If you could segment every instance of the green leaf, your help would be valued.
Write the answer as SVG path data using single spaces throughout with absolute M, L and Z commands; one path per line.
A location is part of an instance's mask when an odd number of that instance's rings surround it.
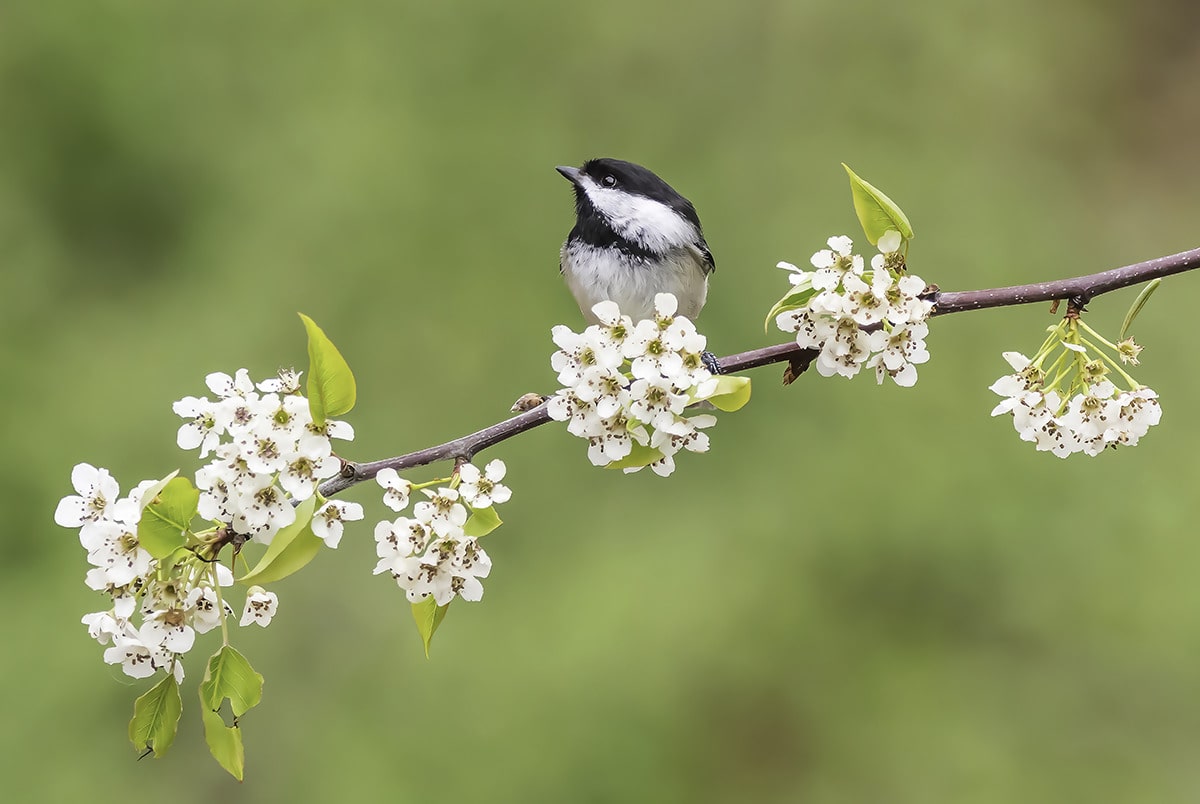
M 206 741 L 212 755 L 225 770 L 241 782 L 244 771 L 244 747 L 238 719 L 261 701 L 263 679 L 240 653 L 230 646 L 224 646 L 210 658 L 199 691 Z M 229 700 L 234 722 L 230 727 L 219 712 L 225 700 Z
M 168 475 L 155 483 L 142 492 L 142 510 L 155 501 L 159 494 L 163 491 L 170 481 L 178 475 L 180 470 L 176 469 Z
M 633 442 L 631 453 L 623 459 L 606 464 L 603 468 L 610 469 L 621 469 L 647 466 L 664 457 L 660 450 Z
M 890 229 L 896 229 L 906 241 L 914 237 L 912 227 L 903 211 L 887 196 L 879 190 L 856 175 L 846 164 L 841 163 L 849 176 L 855 210 L 869 242 L 873 245 Z
M 1118 340 L 1124 340 L 1134 321 L 1144 306 L 1162 282 L 1161 278 L 1152 281 L 1144 288 L 1135 300 L 1126 315 L 1119 333 Z
M 238 580 L 245 584 L 268 584 L 282 579 L 301 569 L 315 557 L 323 543 L 311 530 L 311 521 L 316 499 L 315 495 L 298 504 L 296 511 L 296 519 L 292 524 L 276 533 L 266 551 L 254 568 Z
M 323 426 L 327 417 L 341 415 L 351 410 L 356 402 L 356 383 L 348 364 L 334 345 L 316 323 L 306 315 L 300 313 L 308 338 L 309 371 L 307 382 L 307 391 L 311 413 L 316 426 Z
M 185 542 L 184 531 L 188 530 L 198 507 L 199 492 L 186 477 L 171 477 L 158 492 L 153 501 L 146 505 L 139 523 L 137 535 L 141 545 L 156 559 L 163 559 L 182 546 Z
M 764 332 L 769 332 L 770 326 L 779 314 L 806 306 L 809 300 L 816 292 L 811 286 L 806 285 L 799 289 L 792 290 L 785 294 L 769 311 L 764 321 Z
M 201 700 L 209 710 L 219 710 L 223 701 L 229 699 L 234 718 L 238 718 L 260 702 L 264 678 L 256 672 L 242 654 L 226 644 L 210 658 L 200 688 Z
M 464 532 L 466 536 L 475 537 L 482 537 L 501 525 L 502 521 L 493 507 L 474 509 L 470 517 L 464 524 Z
M 227 726 L 219 713 L 206 709 L 201 709 L 206 741 L 211 754 L 222 767 L 239 782 L 244 779 L 244 748 L 240 728 L 236 726 Z
M 715 392 L 704 398 L 721 411 L 732 412 L 740 409 L 748 402 L 751 396 L 751 380 L 747 377 L 732 375 L 722 375 L 717 378 L 717 386 Z
M 148 691 L 136 699 L 133 716 L 129 725 L 129 736 L 137 752 L 153 751 L 156 758 L 165 754 L 175 738 L 182 709 L 182 702 L 177 681 L 173 675 L 169 673 Z
M 423 643 L 426 657 L 429 658 L 431 639 L 446 615 L 449 604 L 438 606 L 434 598 L 430 596 L 417 603 L 412 604 L 412 614 Z

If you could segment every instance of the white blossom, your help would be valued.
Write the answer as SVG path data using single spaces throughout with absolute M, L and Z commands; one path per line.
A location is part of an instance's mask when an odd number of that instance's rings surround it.
M 397 512 L 403 511 L 408 505 L 412 484 L 399 476 L 396 470 L 391 468 L 383 468 L 376 474 L 376 481 L 384 490 L 383 501 L 386 506 Z
M 364 511 L 361 504 L 346 501 L 330 500 L 314 513 L 311 523 L 313 533 L 320 538 L 331 548 L 336 548 L 340 542 L 344 529 L 344 522 L 362 520 L 364 516 Z
M 503 461 L 496 459 L 489 462 L 482 472 L 474 464 L 467 463 L 459 467 L 460 484 L 458 490 L 464 502 L 474 508 L 485 508 L 508 501 L 511 497 L 511 490 L 500 482 L 506 474 L 506 467 Z
M 188 594 L 186 601 L 186 611 L 190 614 L 192 626 L 197 633 L 207 633 L 220 625 L 221 617 L 221 610 L 218 604 L 218 597 L 213 587 L 206 585 L 200 585 L 193 588 Z
M 588 441 L 588 458 L 594 465 L 603 466 L 627 459 L 637 446 L 648 447 L 657 431 L 664 434 L 656 445 L 670 444 L 669 436 L 682 436 L 696 430 L 689 423 L 688 408 L 716 393 L 720 384 L 706 365 L 706 339 L 688 318 L 677 315 L 678 301 L 672 294 L 657 294 L 652 318 L 634 322 L 622 315 L 614 302 L 604 302 L 593 309 L 599 322 L 578 334 L 563 326 L 555 327 L 552 334 L 559 349 L 550 360 L 564 386 L 548 401 L 547 412 L 551 419 L 564 422 L 569 433 Z M 674 463 L 647 456 L 658 472 L 669 473 Z M 475 470 L 467 469 L 467 478 L 473 478 Z
M 188 624 L 185 611 L 179 607 L 151 612 L 146 618 L 138 631 L 139 641 L 148 648 L 153 649 L 157 648 L 173 653 L 186 653 L 193 646 L 195 638 L 195 629 Z
M 154 674 L 156 668 L 150 649 L 139 640 L 136 633 L 130 634 L 124 634 L 114 637 L 112 646 L 105 650 L 103 656 L 104 661 L 109 664 L 121 664 L 124 673 L 133 678 L 146 678 Z
M 834 236 L 827 241 L 829 248 L 815 253 L 810 261 L 816 270 L 811 279 L 812 286 L 819 290 L 833 290 L 848 276 L 857 276 L 862 274 L 865 266 L 862 256 L 852 254 L 853 242 L 848 236 Z
M 458 534 L 469 516 L 466 507 L 459 502 L 459 491 L 444 486 L 434 491 L 424 488 L 423 493 L 430 499 L 418 502 L 414 506 L 414 517 L 426 525 L 439 537 L 446 537 Z
M 152 556 L 143 548 L 137 538 L 136 527 L 115 521 L 102 521 L 93 523 L 81 529 L 80 536 L 81 545 L 88 551 L 88 560 L 101 571 L 105 586 L 122 587 L 149 573 L 153 560 Z
M 71 528 L 80 527 L 102 520 L 111 520 L 134 524 L 140 519 L 140 508 L 137 501 L 127 498 L 121 500 L 119 484 L 106 469 L 98 468 L 86 463 L 80 463 L 73 468 L 71 478 L 76 494 L 65 497 L 59 502 L 55 514 L 55 522 L 61 526 Z
M 252 586 L 248 591 L 245 607 L 239 625 L 243 627 L 253 623 L 265 628 L 270 623 L 277 610 L 278 604 L 278 598 L 276 594 L 265 590 L 260 586 Z
M 1085 359 L 1082 364 L 1086 373 L 1077 375 L 1068 387 L 1080 389 L 1065 400 L 1058 390 L 1044 390 L 1045 375 L 1034 361 L 1017 352 L 1005 352 L 1004 357 L 1015 372 L 997 379 L 989 389 L 1004 398 L 992 409 L 992 416 L 1011 414 L 1014 428 L 1022 440 L 1034 443 L 1039 451 L 1047 451 L 1064 458 L 1079 451 L 1092 457 L 1110 448 L 1136 445 L 1140 439 L 1161 417 L 1161 410 L 1154 390 L 1143 387 L 1121 392 L 1107 379 L 1103 379 L 1105 366 Z M 1078 349 L 1082 345 L 1064 341 L 1051 348 L 1063 348 L 1073 353 L 1087 355 Z
M 847 236 L 832 237 L 828 242 L 829 248 L 816 252 L 810 260 L 816 272 L 804 272 L 787 262 L 778 265 L 789 272 L 794 291 L 784 298 L 791 305 L 775 315 L 776 326 L 782 331 L 793 334 L 798 346 L 818 351 L 814 364 L 822 376 L 856 377 L 864 365 L 875 369 L 877 383 L 889 377 L 903 387 L 914 385 L 918 377 L 915 366 L 930 359 L 924 341 L 928 330 L 924 323 L 932 311 L 933 302 L 919 298 L 927 286 L 921 278 L 905 272 L 905 260 L 901 250 L 905 239 L 893 228 L 878 239 L 879 253 L 873 256 L 868 270 Z M 811 287 L 811 296 L 802 292 Z

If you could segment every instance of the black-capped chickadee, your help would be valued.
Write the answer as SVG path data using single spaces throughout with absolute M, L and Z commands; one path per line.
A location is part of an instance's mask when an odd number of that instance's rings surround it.
M 692 203 L 650 170 L 620 159 L 599 158 L 586 161 L 581 168 L 558 166 L 557 171 L 574 184 L 577 220 L 560 251 L 560 271 L 587 321 L 597 323 L 591 308 L 601 301 L 610 300 L 635 321 L 653 317 L 655 294 L 670 292 L 678 299 L 677 314 L 694 320 L 706 302 L 708 275 L 715 270 L 715 261 L 703 237 L 700 220 Z

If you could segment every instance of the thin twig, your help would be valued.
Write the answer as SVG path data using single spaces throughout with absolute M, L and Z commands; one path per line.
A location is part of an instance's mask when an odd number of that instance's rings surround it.
M 963 311 L 1076 298 L 1086 302 L 1099 295 L 1162 277 L 1200 268 L 1200 248 L 1183 252 L 1094 274 L 1050 282 L 974 291 L 935 293 L 936 308 L 933 314 L 940 315 Z
M 1099 295 L 1159 278 L 1200 268 L 1200 247 L 1191 250 L 1098 273 L 1049 282 L 973 291 L 934 292 L 931 298 L 935 305 L 932 315 L 943 315 L 958 312 L 1058 300 L 1068 300 L 1080 307 Z M 404 455 L 366 463 L 346 462 L 340 475 L 321 485 L 320 494 L 329 497 L 363 481 L 371 479 L 383 468 L 392 468 L 400 471 L 445 460 L 468 461 L 480 452 L 512 437 L 551 421 L 544 402 L 536 408 L 452 441 Z M 805 365 L 817 354 L 791 341 L 718 359 L 724 373 L 734 373 L 782 362 Z

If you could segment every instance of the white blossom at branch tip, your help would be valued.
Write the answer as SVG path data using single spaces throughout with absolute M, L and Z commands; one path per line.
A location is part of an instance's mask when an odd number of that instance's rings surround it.
M 1161 418 L 1161 409 L 1155 392 L 1145 386 L 1122 392 L 1106 379 L 1093 379 L 1104 372 L 1095 372 L 1092 380 L 1082 380 L 1079 391 L 1066 400 L 1056 391 L 1042 389 L 1043 376 L 1023 354 L 1008 351 L 1003 355 L 1015 373 L 999 378 L 989 388 L 1003 399 L 991 411 L 992 416 L 1011 415 L 1014 428 L 1022 440 L 1034 443 L 1037 450 L 1050 452 L 1062 459 L 1079 452 L 1093 457 L 1110 448 L 1135 445 Z M 1074 345 L 1062 341 L 1058 346 L 1069 347 Z
M 208 533 L 230 533 L 269 545 L 277 532 L 296 521 L 296 503 L 313 496 L 320 482 L 338 474 L 342 463 L 333 453 L 330 438 L 353 438 L 353 429 L 347 422 L 329 421 L 318 427 L 313 423 L 310 405 L 300 392 L 300 373 L 287 370 L 256 384 L 244 368 L 231 375 L 216 371 L 205 378 L 210 397 L 186 396 L 172 403 L 172 410 L 184 420 L 175 437 L 180 448 L 197 450 L 205 462 L 194 474 L 199 516 L 222 527 Z M 81 462 L 71 471 L 74 493 L 62 498 L 55 511 L 56 524 L 76 529 L 90 565 L 84 580 L 88 587 L 111 597 L 111 608 L 83 616 L 89 635 L 104 647 L 104 660 L 133 678 L 147 678 L 159 669 L 183 679 L 183 655 L 193 647 L 196 634 L 213 630 L 234 612 L 216 591 L 235 582 L 228 566 L 187 556 L 161 565 L 140 542 L 138 526 L 153 489 L 160 487 L 161 480 L 143 480 L 122 497 L 118 483 L 108 470 Z M 323 503 L 312 522 L 314 533 L 334 547 L 342 535 L 344 522 L 364 517 L 360 504 L 335 501 Z M 254 587 L 247 598 L 242 623 L 268 624 L 278 604 L 275 594 Z

